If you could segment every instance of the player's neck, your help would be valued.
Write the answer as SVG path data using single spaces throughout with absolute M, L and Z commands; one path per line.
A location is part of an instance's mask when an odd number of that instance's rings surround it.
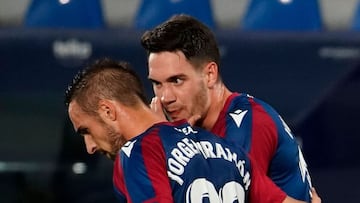
M 232 93 L 223 83 L 219 83 L 215 88 L 211 90 L 210 96 L 211 102 L 209 109 L 201 125 L 201 127 L 202 127 L 208 130 L 211 130 L 217 120 L 219 115 L 223 108 L 225 104 L 227 99 Z
M 134 110 L 134 112 L 129 112 L 131 113 L 131 117 L 129 117 L 130 121 L 122 128 L 126 128 L 126 136 L 127 140 L 131 139 L 141 134 L 151 127 L 155 124 L 161 122 L 166 121 L 166 120 L 160 117 L 153 112 L 149 107 L 145 106 L 144 106 L 139 109 Z

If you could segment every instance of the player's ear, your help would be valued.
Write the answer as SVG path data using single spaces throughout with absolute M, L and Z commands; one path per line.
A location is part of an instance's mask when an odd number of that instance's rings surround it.
M 206 76 L 207 82 L 208 87 L 213 87 L 216 83 L 218 80 L 218 75 L 219 75 L 218 71 L 218 67 L 216 63 L 214 62 L 210 62 L 205 66 L 204 71 Z
M 116 118 L 116 111 L 115 104 L 111 101 L 102 99 L 99 101 L 99 105 L 98 112 L 100 116 L 103 120 L 109 120 L 114 121 Z

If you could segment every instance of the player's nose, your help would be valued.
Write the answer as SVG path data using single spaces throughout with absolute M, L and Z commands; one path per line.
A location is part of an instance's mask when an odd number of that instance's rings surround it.
M 160 97 L 161 103 L 166 104 L 168 104 L 174 102 L 176 100 L 176 96 L 175 96 L 174 92 L 171 87 L 167 86 L 168 87 L 164 87 L 163 89 Z
M 84 135 L 85 146 L 86 144 L 86 149 L 88 153 L 89 154 L 93 154 L 95 153 L 97 149 L 97 145 L 96 144 L 92 138 L 90 136 L 86 135 L 85 137 Z

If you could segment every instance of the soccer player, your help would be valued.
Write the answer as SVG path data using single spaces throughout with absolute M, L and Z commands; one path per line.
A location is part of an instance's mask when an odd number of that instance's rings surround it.
M 148 77 L 152 82 L 155 95 L 151 105 L 153 109 L 161 114 L 165 113 L 170 118 L 175 121 L 182 119 L 187 119 L 197 115 L 201 117 L 196 124 L 231 142 L 235 143 L 241 146 L 258 162 L 263 173 L 268 175 L 277 185 L 291 197 L 305 201 L 310 201 L 311 195 L 311 181 L 307 166 L 299 146 L 289 128 L 279 114 L 268 104 L 246 93 L 231 92 L 222 81 L 219 69 L 220 59 L 219 49 L 214 34 L 201 22 L 187 15 L 175 15 L 171 19 L 144 33 L 141 39 L 141 43 L 148 55 Z M 247 75 L 239 75 L 239 79 Z
M 254 162 L 238 147 L 233 147 L 221 139 L 200 128 L 191 127 L 185 120 L 170 123 L 151 110 L 147 104 L 139 77 L 123 62 L 118 63 L 108 59 L 104 59 L 92 64 L 75 76 L 73 81 L 66 91 L 66 102 L 70 119 L 77 133 L 83 136 L 88 154 L 100 152 L 115 160 L 113 178 L 115 190 L 120 202 L 190 202 L 200 202 L 204 201 L 215 202 L 303 202 L 288 197 L 266 176 L 259 172 Z

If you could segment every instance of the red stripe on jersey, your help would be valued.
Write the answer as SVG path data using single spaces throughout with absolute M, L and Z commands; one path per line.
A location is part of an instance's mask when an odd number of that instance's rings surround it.
M 125 184 L 124 177 L 122 167 L 120 167 L 120 157 L 121 156 L 117 155 L 114 163 L 113 172 L 113 182 L 116 189 L 121 193 L 125 195 L 128 203 L 131 203 L 132 201 L 126 187 L 125 188 Z
M 141 140 L 141 149 L 145 167 L 149 178 L 152 184 L 154 192 L 157 198 L 146 201 L 147 202 L 173 202 L 172 192 L 169 179 L 167 175 L 166 155 L 160 138 L 158 134 L 159 130 L 158 129 L 151 132 Z
M 251 164 L 251 180 L 250 191 L 249 202 L 256 203 L 268 202 L 271 203 L 278 203 L 283 202 L 283 200 L 287 197 L 286 193 L 281 190 L 270 178 L 266 176 L 266 174 L 259 170 L 260 169 L 256 166 L 257 164 L 255 160 L 253 160 L 250 156 Z
M 222 110 L 221 111 L 214 125 L 211 130 L 211 132 L 222 138 L 224 138 L 226 135 L 226 118 L 228 111 L 228 109 L 233 99 L 234 98 L 239 95 L 241 94 L 237 93 L 232 93 L 227 99 Z
M 256 161 L 265 174 L 267 174 L 272 158 L 276 152 L 278 141 L 277 133 L 277 129 L 275 123 L 265 110 L 261 105 L 255 102 L 253 98 L 249 98 L 249 101 L 252 107 L 252 127 L 251 131 L 252 131 L 251 139 L 250 154 Z

